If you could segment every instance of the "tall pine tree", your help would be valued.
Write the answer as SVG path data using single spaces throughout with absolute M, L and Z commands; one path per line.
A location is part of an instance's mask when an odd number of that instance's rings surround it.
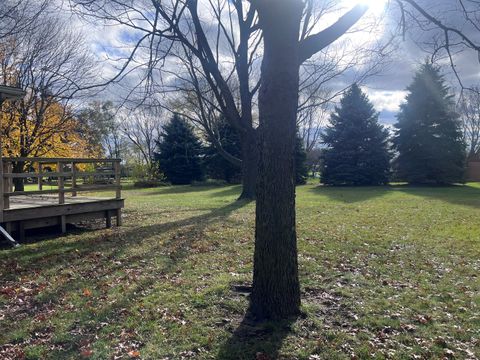
M 229 161 L 222 155 L 221 155 L 212 139 L 208 139 L 209 143 L 205 150 L 205 163 L 208 176 L 214 179 L 221 179 L 227 181 L 228 183 L 241 182 L 242 171 L 241 166 L 236 165 Z M 236 129 L 224 119 L 219 119 L 217 126 L 218 140 L 224 151 L 237 158 L 241 159 L 241 146 L 239 137 Z
M 422 65 L 415 75 L 412 83 L 407 89 L 409 93 L 397 116 L 396 133 L 394 144 L 398 154 L 394 166 L 397 179 L 416 184 L 449 184 L 463 181 L 465 164 L 465 145 L 462 139 L 462 134 L 458 116 L 454 111 L 453 95 L 449 95 L 449 89 L 446 85 L 438 67 L 427 63 Z
M 378 122 L 378 115 L 369 99 L 355 83 L 344 95 L 339 105 L 332 114 L 330 124 L 322 137 L 323 141 L 328 147 L 324 150 L 321 177 L 322 183 L 330 185 L 376 185 L 385 184 L 389 181 L 390 167 L 390 154 L 388 146 L 388 132 Z
M 200 180 L 203 178 L 202 161 L 202 146 L 199 140 L 195 135 L 192 127 L 177 115 L 174 115 L 172 119 L 165 125 L 163 134 L 157 143 L 158 152 L 155 157 L 158 162 L 161 170 L 172 184 L 188 184 L 196 180 Z

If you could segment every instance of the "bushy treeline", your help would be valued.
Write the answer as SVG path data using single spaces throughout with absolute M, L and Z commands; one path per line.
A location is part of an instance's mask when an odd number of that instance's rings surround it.
M 463 182 L 466 156 L 460 121 L 454 109 L 453 98 L 438 67 L 427 63 L 419 68 L 412 82 L 407 88 L 408 94 L 397 115 L 397 123 L 389 130 L 378 122 L 379 115 L 365 93 L 355 84 L 348 89 L 331 115 L 330 122 L 322 136 L 323 143 L 321 168 L 321 182 L 327 185 L 344 185 L 353 186 L 386 184 L 393 180 L 417 184 L 449 184 Z M 240 139 L 235 129 L 225 119 L 219 119 L 216 128 L 215 139 L 208 136 L 200 138 L 193 127 L 184 119 L 176 115 L 169 120 L 157 142 L 156 160 L 160 170 L 168 181 L 174 184 L 186 184 L 207 179 L 217 179 L 230 183 L 239 183 L 241 179 L 241 156 Z M 307 157 L 301 137 L 297 135 L 295 148 L 296 184 L 305 184 L 308 176 Z M 237 163 L 228 159 L 221 153 L 228 153 L 230 157 L 238 159 Z
M 217 125 L 217 134 L 215 139 L 207 137 L 203 142 L 197 135 L 193 127 L 184 119 L 175 114 L 164 127 L 163 132 L 157 142 L 157 152 L 155 157 L 160 170 L 168 181 L 173 184 L 187 184 L 197 181 L 202 181 L 208 178 L 220 180 L 230 183 L 241 183 L 241 168 L 240 163 L 236 164 L 226 159 L 221 153 L 220 149 L 241 161 L 240 139 L 235 129 L 224 120 L 220 119 Z M 296 184 L 305 184 L 307 177 L 307 169 L 305 165 L 306 155 L 301 138 L 297 136 L 295 152 L 296 156 Z
M 355 84 L 346 92 L 331 116 L 330 124 L 323 135 L 323 142 L 327 147 L 323 152 L 323 161 L 321 171 L 321 181 L 328 185 L 378 185 L 385 184 L 392 180 L 403 181 L 413 184 L 450 184 L 464 181 L 465 163 L 466 156 L 461 127 L 458 117 L 454 110 L 453 98 L 438 67 L 427 63 L 420 67 L 407 89 L 408 94 L 397 116 L 397 121 L 391 134 L 378 122 L 378 114 L 364 92 Z

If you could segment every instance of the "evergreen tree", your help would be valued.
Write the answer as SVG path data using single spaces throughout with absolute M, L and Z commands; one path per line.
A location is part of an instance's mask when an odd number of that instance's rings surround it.
M 202 153 L 202 146 L 199 140 L 195 135 L 192 127 L 175 114 L 172 119 L 165 125 L 161 138 L 157 143 L 158 152 L 155 157 L 159 164 L 161 170 L 172 184 L 188 184 L 195 180 L 201 180 L 203 176 L 202 161 L 201 157 Z
M 205 150 L 205 161 L 207 173 L 211 178 L 224 180 L 230 183 L 235 182 L 241 182 L 242 171 L 241 167 L 234 164 L 226 159 L 219 152 L 212 139 L 209 139 L 209 143 Z M 231 155 L 240 159 L 241 157 L 241 148 L 240 139 L 236 130 L 228 122 L 220 118 L 217 128 L 220 144 L 225 151 Z
M 446 85 L 438 67 L 425 63 L 417 72 L 412 83 L 407 89 L 409 93 L 397 116 L 396 133 L 394 144 L 398 154 L 394 164 L 397 178 L 412 183 L 424 183 L 447 184 L 463 181 L 465 162 L 465 145 L 462 139 L 462 134 L 458 116 L 454 111 L 453 96 L 449 94 L 449 89 Z
M 295 177 L 296 185 L 302 185 L 306 184 L 308 177 L 308 168 L 306 162 L 307 158 L 307 154 L 304 147 L 303 140 L 297 132 L 296 138 L 295 149 Z
M 355 83 L 344 95 L 340 102 L 340 106 L 335 109 L 331 116 L 330 125 L 322 136 L 323 142 L 329 147 L 323 151 L 323 159 L 321 175 L 321 180 L 324 184 L 333 185 L 376 185 L 385 184 L 389 181 L 390 167 L 390 153 L 388 147 L 388 132 L 378 122 L 378 114 L 367 97 Z

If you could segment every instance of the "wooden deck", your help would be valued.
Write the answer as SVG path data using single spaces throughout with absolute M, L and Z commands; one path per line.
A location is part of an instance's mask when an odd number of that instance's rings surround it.
M 65 204 L 58 204 L 57 198 L 53 196 L 21 196 L 12 198 L 9 209 L 4 210 L 3 221 L 6 231 L 12 234 L 20 241 L 24 240 L 25 230 L 55 226 L 57 226 L 62 233 L 66 232 L 67 224 L 73 224 L 89 220 L 93 220 L 104 219 L 106 227 L 111 227 L 112 223 L 112 218 L 115 218 L 117 226 L 121 226 L 121 210 L 124 206 L 124 200 L 120 199 L 85 197 L 65 197 Z
M 113 218 L 115 218 L 117 226 L 122 225 L 121 210 L 124 206 L 124 201 L 121 197 L 120 174 L 120 159 L 52 159 L 36 158 L 22 159 L 2 158 L 3 170 L 0 179 L 0 223 L 9 234 L 13 234 L 16 239 L 22 241 L 25 236 L 25 230 L 47 227 L 57 226 L 62 233 L 66 232 L 67 225 L 85 221 L 103 219 L 107 227 L 111 227 Z M 38 178 L 38 190 L 17 192 L 13 191 L 13 178 Z M 36 171 L 22 174 L 13 174 L 11 163 L 19 160 L 31 163 L 37 162 Z M 76 194 L 82 192 L 95 192 L 109 190 L 116 192 L 114 197 L 103 197 L 81 196 Z M 55 189 L 43 190 L 43 178 L 47 178 L 54 182 Z M 44 172 L 43 167 L 55 161 L 56 171 Z M 83 164 L 87 164 L 93 169 L 89 171 L 81 168 Z
M 16 197 L 12 198 L 10 202 L 10 208 L 5 211 L 8 212 L 14 210 L 31 208 L 35 208 L 49 206 L 58 205 L 58 197 L 53 195 L 34 195 L 30 196 L 26 195 Z M 88 203 L 107 200 L 109 198 L 95 197 L 65 197 L 65 205 L 72 204 Z

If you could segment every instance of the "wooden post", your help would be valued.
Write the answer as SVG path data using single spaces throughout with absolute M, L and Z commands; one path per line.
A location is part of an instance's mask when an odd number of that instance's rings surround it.
M 123 222 L 122 217 L 122 211 L 120 208 L 116 210 L 116 225 L 118 226 L 122 226 Z
M 39 191 L 43 190 L 43 177 L 39 174 L 42 174 L 43 170 L 43 166 L 41 162 L 39 162 L 38 165 L 38 170 L 39 176 L 37 180 L 38 184 L 38 189 Z
M 65 215 L 61 215 L 60 217 L 61 229 L 61 233 L 64 234 L 65 234 L 67 230 L 67 226 L 66 217 Z
M 25 240 L 25 228 L 24 223 L 23 221 L 19 221 L 17 225 L 18 234 L 18 238 L 20 242 L 26 241 Z
M 75 190 L 77 185 L 77 178 L 76 171 L 75 162 L 71 162 L 72 180 L 72 189 Z M 76 191 L 72 191 L 72 197 L 76 197 L 77 196 L 77 192 Z
M 106 222 L 106 228 L 111 228 L 112 224 L 110 211 L 108 209 L 105 214 Z
M 12 192 L 13 179 L 10 177 L 5 177 L 3 183 L 3 208 L 4 210 L 9 209 L 10 205 L 10 198 L 8 194 L 7 196 L 7 193 Z M 3 164 L 3 176 L 12 174 L 12 167 L 13 169 L 11 162 L 6 162 L 4 163 Z
M 63 164 L 60 160 L 58 163 L 57 161 L 57 173 L 59 173 L 58 178 L 58 182 L 59 200 L 59 204 L 64 204 L 65 202 L 64 182 L 63 169 Z
M 7 181 L 9 188 L 9 192 L 13 192 L 14 190 L 14 178 L 10 176 L 9 176 L 7 180 Z M 8 163 L 7 161 L 7 174 L 13 175 L 13 164 L 10 160 Z M 22 180 L 23 182 L 23 179 Z
M 120 161 L 115 161 L 114 163 L 115 175 L 116 195 L 116 199 L 121 199 L 121 166 Z M 117 209 L 116 214 L 116 222 L 117 226 L 122 226 L 122 213 L 121 209 Z
M 63 174 L 64 170 L 64 166 L 63 162 L 59 161 L 57 163 L 57 172 L 59 173 L 58 180 L 59 202 L 59 204 L 64 204 L 65 202 L 64 181 L 64 176 Z M 66 233 L 67 228 L 66 217 L 65 215 L 61 215 L 60 218 L 61 232 L 62 234 Z
M 121 172 L 120 163 L 119 161 L 115 161 L 114 164 L 115 179 L 116 191 L 116 199 L 121 199 Z

